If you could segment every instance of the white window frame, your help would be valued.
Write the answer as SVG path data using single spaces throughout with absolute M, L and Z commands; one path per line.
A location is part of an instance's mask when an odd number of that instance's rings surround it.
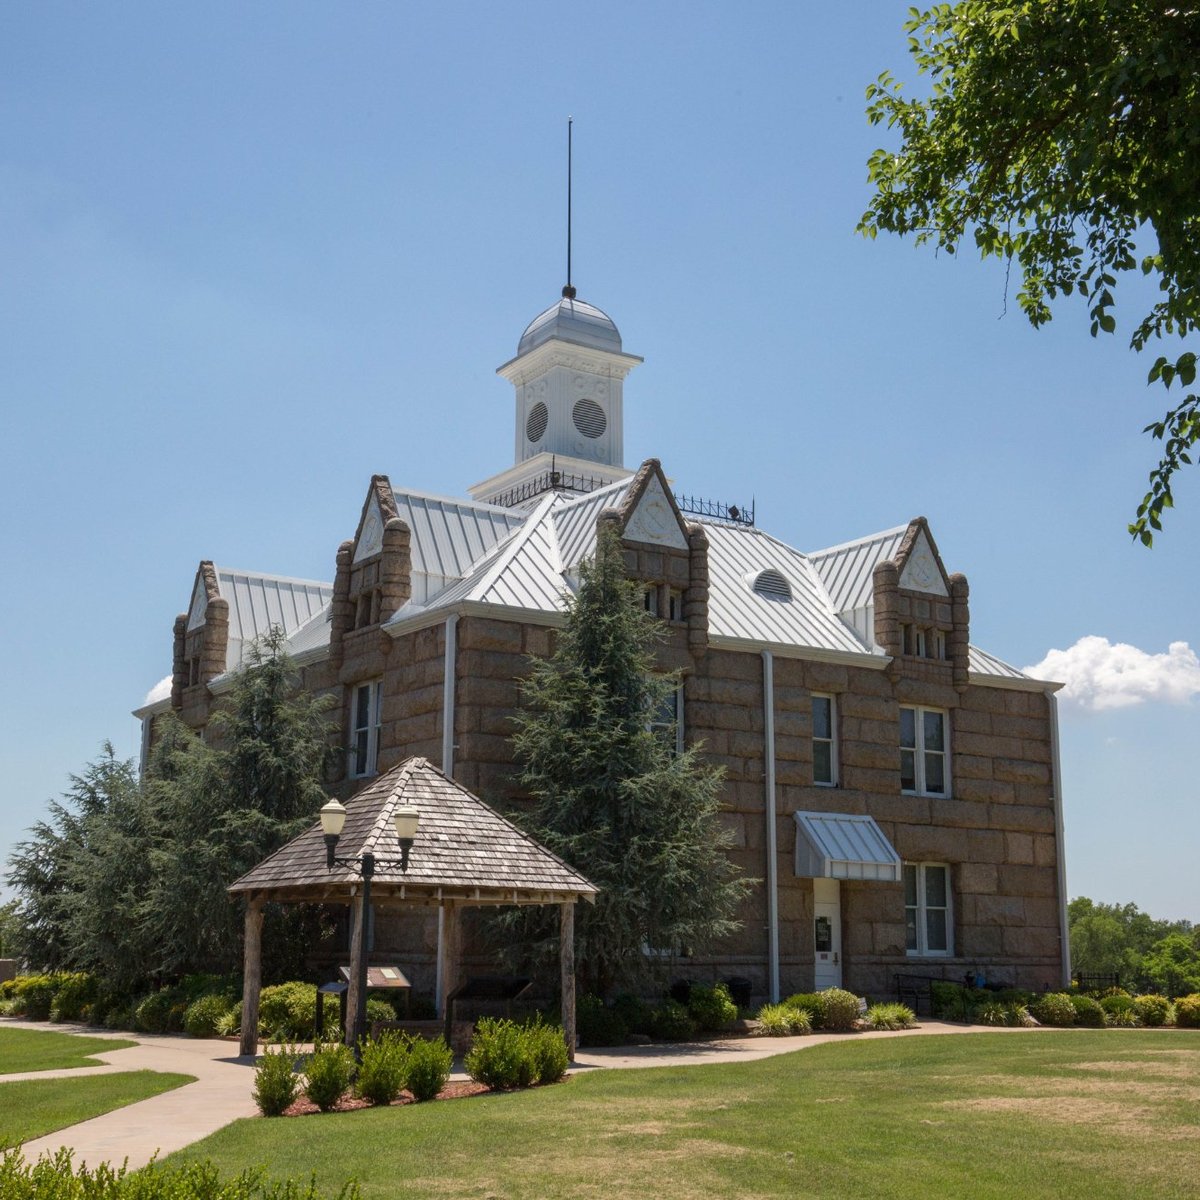
M 814 786 L 837 787 L 839 781 L 838 726 L 838 709 L 836 695 L 812 692 L 810 710 L 812 718 L 811 739 L 814 752 L 812 760 L 812 781 Z M 830 750 L 830 778 L 826 780 L 817 778 L 815 748 L 818 743 L 828 743 Z M 830 734 L 828 738 L 817 737 L 815 720 L 815 707 L 817 701 L 827 701 L 829 705 L 829 724 Z
M 674 622 L 683 621 L 683 594 L 682 590 L 670 587 L 667 591 L 667 620 Z
M 684 693 L 682 680 L 667 697 L 674 697 L 674 713 L 675 741 L 673 752 L 678 757 L 684 753 Z M 652 713 L 646 727 L 650 732 L 662 737 L 670 726 L 671 720 L 661 720 L 657 711 Z
M 903 794 L 929 796 L 947 797 L 951 795 L 950 727 L 949 714 L 946 710 L 924 706 L 900 705 L 900 715 L 901 790 Z M 927 749 L 925 745 L 925 715 L 935 715 L 940 717 L 942 722 L 942 750 Z M 928 788 L 926 776 L 927 756 L 940 755 L 942 762 L 943 788 L 935 791 Z M 914 788 L 903 787 L 903 755 L 912 752 L 914 761 Z M 914 746 L 903 745 L 903 714 L 907 711 L 913 712 Z
M 382 680 L 376 679 L 352 685 L 351 695 L 350 732 L 348 755 L 350 762 L 350 775 L 354 778 L 363 778 L 377 774 L 382 704 Z M 365 691 L 367 698 L 366 722 L 362 722 L 360 699 Z M 359 745 L 365 746 L 365 762 L 359 762 Z
M 920 958 L 939 957 L 954 957 L 953 896 L 950 864 L 944 863 L 919 863 L 903 862 L 903 871 L 906 935 L 906 953 L 908 957 Z M 929 948 L 929 916 L 930 912 L 943 912 L 945 924 L 945 948 Z M 928 904 L 927 876 L 930 871 L 940 871 L 943 875 L 945 905 L 933 906 Z M 909 913 L 913 915 L 916 946 L 908 946 Z M 916 904 L 908 904 L 908 884 L 911 877 L 913 881 Z

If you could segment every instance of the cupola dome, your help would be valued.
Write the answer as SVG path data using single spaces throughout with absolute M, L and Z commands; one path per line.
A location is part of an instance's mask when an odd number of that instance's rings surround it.
M 520 339 L 517 352 L 519 357 L 548 341 L 555 339 L 589 348 L 621 353 L 622 346 L 620 334 L 611 318 L 599 308 L 577 298 L 565 296 L 534 318 L 526 328 Z

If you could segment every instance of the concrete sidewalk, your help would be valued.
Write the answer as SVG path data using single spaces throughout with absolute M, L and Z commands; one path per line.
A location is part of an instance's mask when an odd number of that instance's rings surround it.
M 252 1096 L 255 1058 L 238 1056 L 238 1043 L 219 1039 L 196 1039 L 180 1036 L 113 1033 L 73 1026 L 4 1020 L 0 1025 L 25 1029 L 86 1034 L 93 1037 L 137 1041 L 137 1046 L 96 1053 L 103 1065 L 0 1076 L 0 1098 L 4 1082 L 22 1079 L 59 1078 L 141 1070 L 194 1075 L 194 1082 L 25 1143 L 21 1148 L 29 1161 L 66 1147 L 74 1151 L 76 1164 L 84 1162 L 93 1167 L 105 1161 L 118 1166 L 126 1160 L 131 1169 L 143 1166 L 156 1154 L 161 1158 L 202 1138 L 238 1118 L 257 1114 Z
M 5 1019 L 0 1026 L 81 1034 L 102 1038 L 137 1040 L 137 1046 L 96 1054 L 105 1065 L 0 1076 L 0 1099 L 5 1081 L 80 1076 L 143 1069 L 194 1075 L 197 1081 L 23 1144 L 22 1151 L 30 1161 L 64 1147 L 73 1150 L 76 1162 L 95 1166 L 104 1161 L 135 1169 L 203 1138 L 239 1118 L 257 1114 L 252 1098 L 255 1058 L 237 1056 L 237 1042 L 176 1036 L 115 1033 L 68 1025 L 54 1025 Z M 819 1033 L 793 1037 L 721 1039 L 701 1042 L 579 1050 L 572 1072 L 606 1068 L 643 1068 L 753 1061 L 834 1041 L 989 1032 L 1023 1033 L 1029 1030 L 984 1029 L 929 1020 L 910 1031 L 847 1034 Z M 461 1069 L 451 1077 L 466 1079 Z

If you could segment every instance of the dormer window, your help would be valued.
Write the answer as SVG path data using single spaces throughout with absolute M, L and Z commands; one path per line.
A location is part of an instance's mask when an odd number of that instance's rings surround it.
M 789 601 L 793 598 L 791 588 L 786 578 L 777 569 L 769 568 L 760 572 L 753 580 L 752 587 L 756 593 L 766 599 L 780 601 Z
M 643 588 L 642 595 L 642 600 L 645 611 L 656 617 L 659 613 L 658 590 L 658 585 L 649 585 Z
M 678 589 L 670 588 L 667 594 L 667 620 L 677 622 L 683 620 L 683 593 Z

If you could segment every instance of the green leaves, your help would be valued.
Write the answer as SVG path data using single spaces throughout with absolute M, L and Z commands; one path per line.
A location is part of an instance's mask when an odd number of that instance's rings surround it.
M 1051 320 L 1054 299 L 1078 294 L 1086 302 L 1091 336 L 1116 333 L 1115 295 L 1120 277 L 1135 270 L 1158 280 L 1161 298 L 1134 329 L 1130 345 L 1136 351 L 1167 335 L 1189 336 L 1200 327 L 1200 128 L 1200 13 L 1189 9 L 1108 3 L 1104 0 L 1015 4 L 994 0 L 963 0 L 909 11 L 905 25 L 912 62 L 930 86 L 924 99 L 902 98 L 900 84 L 885 70 L 868 89 L 867 120 L 899 131 L 899 150 L 878 148 L 867 163 L 874 194 L 857 228 L 867 238 L 889 231 L 952 253 L 969 235 L 983 256 L 1000 258 L 1017 271 L 1019 306 L 1035 328 Z M 1167 446 L 1133 530 L 1149 546 L 1142 517 L 1159 519 L 1173 472 L 1190 461 Z M 1193 355 L 1186 366 L 1152 368 L 1150 380 L 1192 386 Z M 1191 426 L 1176 419 L 1175 435 L 1188 445 Z

